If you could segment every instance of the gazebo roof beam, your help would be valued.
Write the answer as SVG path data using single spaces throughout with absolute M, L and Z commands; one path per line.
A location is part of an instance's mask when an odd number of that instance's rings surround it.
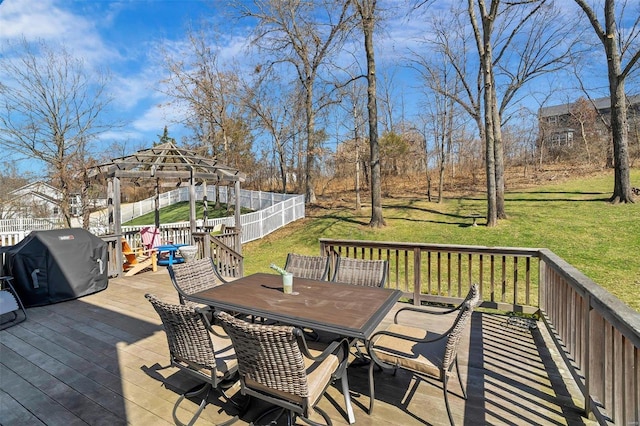
M 193 178 L 197 180 L 205 180 L 212 181 L 216 176 L 218 181 L 227 181 L 232 182 L 239 181 L 243 182 L 244 178 L 239 175 L 233 175 L 218 173 L 194 173 Z M 120 170 L 115 170 L 107 173 L 107 177 L 130 178 L 151 178 L 150 171 Z M 191 178 L 192 174 L 188 171 L 179 171 L 177 170 L 171 171 L 157 170 L 154 176 L 163 179 L 183 179 L 187 180 Z
M 160 164 L 144 162 L 119 162 L 110 164 L 108 167 L 116 168 L 120 170 L 130 170 L 136 168 L 140 168 L 143 170 L 150 170 L 151 167 L 155 165 L 157 170 L 164 169 L 193 169 L 197 171 L 199 168 L 201 172 L 217 173 L 215 172 L 220 171 L 235 175 L 241 173 L 236 169 L 220 165 L 214 166 L 203 163 L 198 164 L 178 163 L 162 163 Z M 104 167 L 107 165 L 103 165 L 100 167 Z

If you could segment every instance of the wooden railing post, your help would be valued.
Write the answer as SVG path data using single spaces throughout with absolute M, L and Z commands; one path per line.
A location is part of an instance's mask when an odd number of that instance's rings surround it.
M 413 305 L 421 305 L 421 280 L 421 250 L 417 247 L 413 249 L 414 257 L 414 292 Z

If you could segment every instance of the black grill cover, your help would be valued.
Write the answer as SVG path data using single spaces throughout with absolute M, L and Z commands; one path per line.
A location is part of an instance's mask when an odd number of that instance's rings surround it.
M 45 305 L 73 299 L 94 293 L 106 289 L 108 284 L 108 263 L 107 244 L 99 238 L 84 229 L 73 228 L 47 231 L 33 231 L 23 240 L 5 251 L 5 267 L 9 275 L 13 276 L 16 290 L 25 306 L 29 307 Z

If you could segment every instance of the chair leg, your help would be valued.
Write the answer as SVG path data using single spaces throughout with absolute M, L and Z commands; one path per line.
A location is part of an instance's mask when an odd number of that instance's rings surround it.
M 465 386 L 463 384 L 462 377 L 461 377 L 457 356 L 455 359 L 455 366 L 456 372 L 458 379 L 458 381 L 462 391 L 463 397 L 466 401 L 467 398 L 467 395 Z
M 203 385 L 199 385 L 195 388 L 186 392 L 179 397 L 174 406 L 172 414 L 175 424 L 181 426 L 192 426 L 195 422 L 199 416 L 206 405 L 209 394 L 212 388 L 211 383 L 206 383 Z M 194 415 L 191 419 L 187 424 L 182 423 L 177 417 L 177 409 L 184 399 L 200 395 L 206 392 L 206 393 Z
M 374 370 L 375 362 L 372 361 L 369 366 L 369 384 L 370 398 L 369 415 L 371 415 L 373 411 L 374 401 L 375 401 L 374 388 Z
M 325 424 L 324 425 L 320 423 L 314 421 L 301 415 L 297 416 L 306 423 L 310 425 L 311 426 L 332 426 L 332 422 L 330 418 L 326 412 L 318 407 L 314 407 L 313 410 L 314 410 L 320 414 L 323 418 L 325 422 Z M 288 426 L 290 426 L 294 423 L 289 423 Z M 295 421 L 295 416 L 293 418 Z
M 347 369 L 345 368 L 342 374 L 341 380 L 342 390 L 344 396 L 345 402 L 345 408 L 347 412 L 348 421 L 351 424 L 355 423 L 355 418 L 351 402 L 348 380 Z
M 449 403 L 448 399 L 448 395 L 447 386 L 448 378 L 449 377 L 445 376 L 443 382 L 443 388 L 445 403 L 449 419 L 451 426 L 454 426 L 454 423 Z
M 197 386 L 181 395 L 175 404 L 172 414 L 175 424 L 179 426 L 192 426 L 199 417 L 205 407 L 208 403 L 208 399 L 212 390 L 214 390 L 213 386 L 209 383 Z M 182 423 L 177 417 L 177 410 L 182 401 L 186 398 L 193 397 L 204 394 L 205 394 L 198 408 L 190 421 L 186 424 Z M 239 420 L 239 415 L 237 415 L 220 424 L 219 426 L 227 426 L 232 424 Z M 219 392 L 227 402 L 231 402 L 235 406 L 239 408 L 238 404 L 233 401 L 222 391 Z

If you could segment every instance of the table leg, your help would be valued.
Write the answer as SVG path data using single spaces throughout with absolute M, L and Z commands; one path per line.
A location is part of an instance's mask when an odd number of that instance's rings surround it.
M 348 384 L 347 375 L 347 370 L 345 367 L 343 375 L 341 379 L 342 390 L 345 400 L 345 406 L 347 413 L 349 424 L 355 424 L 355 418 L 353 410 L 351 403 L 350 392 Z

